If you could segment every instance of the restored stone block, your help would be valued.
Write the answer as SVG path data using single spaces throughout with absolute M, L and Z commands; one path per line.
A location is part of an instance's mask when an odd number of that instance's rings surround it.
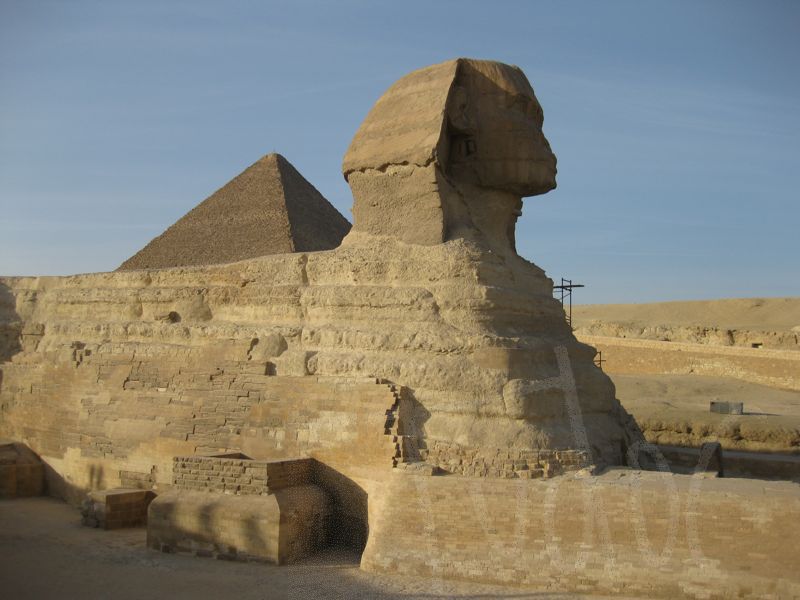
M 314 553 L 324 545 L 327 534 L 326 528 L 331 510 L 331 500 L 321 488 L 309 484 L 282 489 L 264 496 L 222 495 L 184 490 L 173 490 L 160 495 L 150 504 L 147 538 L 148 546 L 162 551 L 194 553 L 199 556 L 209 556 L 239 560 L 259 560 L 280 564 L 290 563 Z
M 114 529 L 128 527 L 134 527 L 146 524 L 149 505 L 155 496 L 153 492 L 146 490 L 121 488 L 108 490 L 94 491 L 90 493 L 88 498 L 81 504 L 82 523 L 87 526 Z

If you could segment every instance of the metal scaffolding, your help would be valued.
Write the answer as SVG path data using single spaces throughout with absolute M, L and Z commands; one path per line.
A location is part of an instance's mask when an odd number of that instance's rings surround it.
M 571 328 L 572 325 L 572 289 L 586 287 L 582 284 L 577 284 L 572 282 L 574 281 L 561 277 L 561 285 L 553 285 L 554 293 L 558 292 L 560 295 L 560 300 L 563 308 L 564 308 L 567 321 Z M 565 302 L 567 303 L 565 307 Z

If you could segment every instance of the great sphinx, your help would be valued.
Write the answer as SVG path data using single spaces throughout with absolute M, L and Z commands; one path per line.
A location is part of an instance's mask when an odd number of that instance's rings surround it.
M 636 429 L 614 396 L 614 385 L 593 362 L 594 350 L 575 339 L 544 271 L 515 253 L 515 222 L 522 208 L 521 197 L 546 193 L 555 187 L 556 160 L 542 131 L 543 112 L 522 70 L 497 62 L 457 59 L 415 71 L 395 83 L 374 106 L 356 134 L 344 159 L 343 173 L 354 193 L 354 227 L 341 246 L 333 251 L 273 255 L 229 264 L 56 277 L 7 278 L 2 281 L 7 342 L 3 370 L 3 432 L 52 457 L 79 488 L 89 483 L 83 472 L 92 461 L 108 462 L 106 473 L 153 471 L 153 483 L 170 483 L 168 456 L 217 448 L 266 455 L 289 452 L 269 447 L 246 427 L 211 432 L 193 445 L 191 418 L 166 449 L 162 431 L 151 424 L 159 409 L 153 405 L 148 430 L 132 439 L 123 428 L 102 434 L 108 449 L 101 454 L 91 451 L 92 412 L 80 398 L 84 384 L 72 380 L 92 368 L 96 393 L 137 396 L 135 371 L 152 363 L 157 387 L 180 393 L 180 373 L 192 368 L 232 372 L 243 365 L 275 377 L 368 378 L 388 382 L 403 390 L 403 405 L 395 433 L 400 433 L 404 462 L 424 462 L 440 470 L 473 476 L 546 477 L 571 469 L 622 464 Z M 582 438 L 562 387 L 557 348 L 569 364 Z M 31 418 L 39 410 L 48 413 L 54 402 L 66 416 L 56 437 L 46 423 Z M 79 390 L 57 398 L 39 381 L 59 380 L 61 389 Z M 126 376 L 107 384 L 102 376 L 110 361 Z M 115 419 L 135 418 L 106 411 L 103 428 Z M 293 453 L 313 452 L 300 444 Z
M 344 159 L 343 173 L 353 192 L 354 227 L 335 250 L 273 254 L 225 264 L 127 270 L 62 277 L 0 277 L 0 435 L 15 442 L 0 446 L 2 456 L 22 456 L 22 444 L 42 458 L 49 493 L 77 502 L 90 490 L 124 487 L 156 492 L 148 514 L 148 544 L 158 549 L 183 549 L 220 557 L 290 561 L 335 538 L 360 548 L 362 568 L 581 591 L 589 589 L 664 597 L 800 593 L 792 545 L 800 518 L 797 490 L 773 485 L 769 494 L 710 480 L 700 495 L 694 479 L 617 467 L 640 462 L 642 434 L 616 398 L 613 382 L 594 363 L 595 349 L 577 341 L 544 271 L 515 252 L 515 224 L 524 198 L 554 189 L 557 163 L 542 130 L 543 112 L 522 70 L 497 62 L 457 59 L 416 71 L 400 79 L 379 99 L 357 132 Z M 260 187 L 259 173 L 289 168 L 281 157 L 266 157 L 245 173 L 248 186 Z M 734 533 L 756 513 L 759 526 L 744 537 Z M 752 548 L 769 553 L 757 568 Z M 654 532 L 664 553 L 646 541 Z

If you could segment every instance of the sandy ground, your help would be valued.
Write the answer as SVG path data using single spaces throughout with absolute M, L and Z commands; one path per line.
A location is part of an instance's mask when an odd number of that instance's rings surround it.
M 666 432 L 661 443 L 691 444 L 714 438 L 720 433 L 725 448 L 765 452 L 800 452 L 800 392 L 773 388 L 729 377 L 661 374 L 655 375 L 628 375 L 609 373 L 617 388 L 617 397 L 645 429 Z M 745 334 L 734 341 L 736 345 L 748 347 L 761 334 L 757 333 L 748 336 L 746 332 L 773 332 L 766 342 L 771 349 L 774 342 L 780 350 L 794 351 L 798 348 L 793 341 L 800 330 L 800 298 L 750 298 L 633 304 L 583 305 L 573 306 L 573 325 L 578 330 L 600 326 L 599 335 L 655 339 L 674 328 L 668 339 L 679 342 L 729 345 L 732 341 L 714 334 L 713 330 L 736 330 Z M 743 402 L 746 415 L 734 418 L 709 413 L 710 401 Z M 688 425 L 689 433 L 708 430 L 708 435 L 685 435 Z M 705 330 L 712 330 L 708 338 L 703 338 Z
M 800 453 L 800 392 L 783 390 L 730 378 L 693 375 L 631 375 L 611 374 L 617 389 L 617 396 L 643 429 L 651 435 L 658 431 L 656 438 L 647 438 L 662 444 L 698 446 L 704 441 L 719 440 L 726 449 L 761 452 Z M 743 402 L 745 414 L 737 416 L 710 413 L 709 402 L 718 401 Z
M 359 570 L 357 556 L 344 552 L 332 552 L 300 564 L 284 567 L 255 563 L 236 563 L 176 554 L 163 554 L 145 547 L 144 528 L 106 531 L 81 527 L 77 510 L 51 497 L 0 501 L 0 597 L 9 600 L 64 598 L 99 599 L 207 599 L 234 598 L 238 600 L 261 599 L 412 599 L 441 600 L 451 598 L 477 600 L 502 599 L 597 598 L 602 597 L 550 593 L 422 578 L 370 574 Z
M 626 323 L 646 325 L 698 326 L 731 329 L 786 331 L 800 331 L 800 298 L 761 298 L 629 304 L 585 305 L 572 306 L 573 326 L 579 328 L 595 320 L 606 322 Z
M 691 413 L 709 413 L 709 401 L 720 401 L 743 402 L 745 411 L 751 416 L 767 416 L 786 417 L 800 421 L 800 392 L 773 388 L 732 378 L 695 375 L 634 375 L 610 374 L 617 389 L 617 396 L 626 408 L 634 414 L 668 409 Z

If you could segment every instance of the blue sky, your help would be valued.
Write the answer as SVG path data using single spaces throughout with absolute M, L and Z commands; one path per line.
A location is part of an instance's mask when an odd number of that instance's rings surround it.
M 728 297 L 800 295 L 800 70 L 800 3 L 772 1 L 511 1 L 507 2 L 449 1 L 214 2 L 206 1 L 149 2 L 0 0 L 0 274 L 58 274 L 110 270 L 223 184 L 265 153 L 279 151 L 349 219 L 352 199 L 340 171 L 341 159 L 356 129 L 376 99 L 395 80 L 413 69 L 462 55 L 519 64 L 531 80 L 545 111 L 545 131 L 559 160 L 559 187 L 552 193 L 526 200 L 517 233 L 519 253 L 543 267 L 552 278 L 570 277 L 587 285 L 575 298 L 581 302 L 631 302 Z

